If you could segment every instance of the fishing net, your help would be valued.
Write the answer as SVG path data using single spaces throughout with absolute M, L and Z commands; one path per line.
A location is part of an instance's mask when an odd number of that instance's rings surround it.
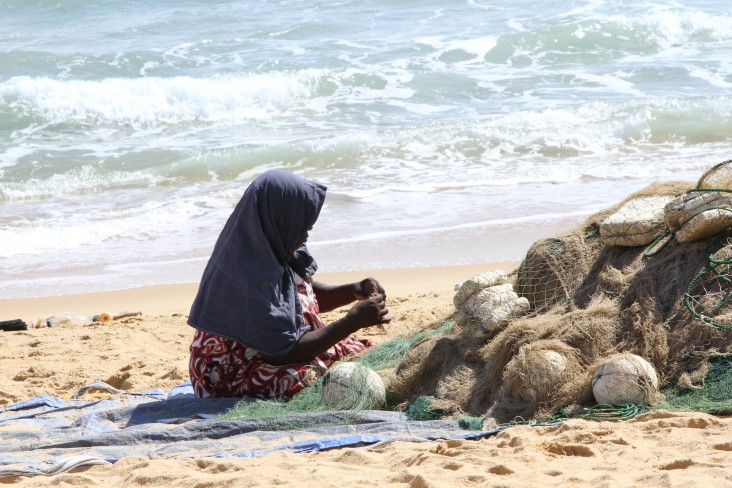
M 701 176 L 696 185 L 696 189 L 721 189 L 729 191 L 732 190 L 732 164 L 732 160 L 728 160 L 714 166 L 708 170 Z
M 687 410 L 703 412 L 716 415 L 732 415 L 732 354 L 713 354 L 708 357 L 708 361 L 702 370 L 695 373 L 698 379 L 697 384 L 692 383 L 692 375 L 686 375 L 679 384 L 667 388 L 663 391 L 667 400 L 658 407 L 670 410 Z
M 368 394 L 369 373 L 375 371 L 388 378 L 390 368 L 394 367 L 411 348 L 431 337 L 445 335 L 453 329 L 455 323 L 450 320 L 445 320 L 435 326 L 419 332 L 409 337 L 399 337 L 373 347 L 353 359 L 358 366 L 350 377 L 348 392 L 337 405 L 325 404 L 323 390 L 328 379 L 327 375 L 318 379 L 311 385 L 295 395 L 289 401 L 275 400 L 242 401 L 222 416 L 221 419 L 260 419 L 262 423 L 261 430 L 287 430 L 314 426 L 317 419 L 299 416 L 297 414 L 338 410 L 342 412 L 336 422 L 346 424 L 352 422 L 357 418 L 356 412 L 373 408 L 372 400 Z M 384 409 L 396 409 L 400 399 L 387 390 Z M 333 423 L 332 417 L 328 422 Z
M 539 240 L 532 245 L 518 268 L 507 274 L 492 270 L 468 279 L 455 291 L 455 313 L 445 322 L 409 338 L 399 338 L 374 348 L 355 360 L 380 374 L 386 385 L 386 409 L 402 410 L 411 419 L 459 418 L 464 426 L 507 425 L 518 422 L 554 421 L 567 416 L 613 420 L 627 419 L 648 408 L 673 408 L 725 413 L 732 401 L 729 386 L 732 382 L 729 356 L 732 352 L 732 221 L 710 230 L 679 240 L 677 235 L 698 217 L 712 210 L 731 214 L 732 166 L 728 160 L 705 173 L 696 185 L 690 182 L 656 183 L 595 214 L 567 233 Z M 625 354 L 638 355 L 653 366 L 664 392 L 647 396 L 645 405 L 597 405 L 592 390 L 592 376 L 609 358 Z M 227 415 L 231 417 L 273 417 L 328 409 L 321 400 L 321 381 L 286 402 L 243 402 Z M 357 399 L 351 408 L 356 411 L 362 406 Z
M 654 367 L 661 385 L 675 384 L 695 371 L 702 371 L 710 359 L 698 352 L 728 353 L 732 347 L 727 324 L 732 324 L 732 222 L 708 234 L 682 242 L 674 236 L 691 221 L 698 206 L 671 227 L 666 212 L 688 194 L 716 191 L 723 197 L 706 197 L 707 202 L 717 202 L 700 210 L 725 209 L 727 188 L 732 188 L 732 166 L 727 161 L 707 172 L 696 185 L 689 182 L 657 183 L 631 195 L 619 203 L 592 216 L 570 232 L 534 242 L 518 268 L 501 280 L 487 280 L 476 277 L 465 281 L 484 284 L 456 290 L 456 328 L 449 334 L 420 344 L 406 354 L 396 370 L 389 387 L 422 416 L 447 415 L 509 423 L 521 419 L 556 419 L 566 407 L 573 415 L 607 419 L 626 418 L 663 401 L 663 395 L 656 391 L 646 399 L 646 405 L 596 405 L 591 385 L 594 372 L 614 356 L 629 353 L 642 357 Z M 496 327 L 486 327 L 476 304 L 496 294 L 513 303 L 522 298 L 528 301 L 527 311 L 510 315 Z

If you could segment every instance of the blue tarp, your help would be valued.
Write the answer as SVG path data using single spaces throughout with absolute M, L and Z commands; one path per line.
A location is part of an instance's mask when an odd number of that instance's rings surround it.
M 82 465 L 113 463 L 126 456 L 140 456 L 154 458 L 253 457 L 281 450 L 296 452 L 309 452 L 336 448 L 369 445 L 397 440 L 424 441 L 428 440 L 480 438 L 492 435 L 500 431 L 466 431 L 453 420 L 409 421 L 402 413 L 381 411 L 337 411 L 306 413 L 252 420 L 220 420 L 218 416 L 233 407 L 240 399 L 196 399 L 188 382 L 169 391 L 157 390 L 128 394 L 114 390 L 115 397 L 101 400 L 64 400 L 48 396 L 41 396 L 7 406 L 0 414 L 0 476 L 57 474 Z

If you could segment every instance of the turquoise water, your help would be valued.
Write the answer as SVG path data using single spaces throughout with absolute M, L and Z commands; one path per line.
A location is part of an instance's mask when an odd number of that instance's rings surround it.
M 0 5 L 0 297 L 7 298 L 124 288 L 152 284 L 197 281 L 220 229 L 249 181 L 267 168 L 285 168 L 329 186 L 325 208 L 311 235 L 311 248 L 324 271 L 459 264 L 521 259 L 531 242 L 567 228 L 593 212 L 656 180 L 696 180 L 706 168 L 729 158 L 732 133 L 732 8 L 724 2 L 510 1 L 403 1 L 145 2 L 5 2 Z

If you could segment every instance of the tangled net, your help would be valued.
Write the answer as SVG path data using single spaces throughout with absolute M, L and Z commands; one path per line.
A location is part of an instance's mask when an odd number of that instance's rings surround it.
M 436 337 L 407 353 L 390 384 L 393 391 L 410 401 L 426 396 L 444 414 L 494 418 L 499 422 L 512 422 L 518 419 L 555 418 L 563 412 L 581 412 L 595 418 L 623 417 L 651 406 L 596 406 L 591 389 L 591 375 L 607 358 L 626 352 L 644 357 L 657 370 L 661 385 L 681 391 L 695 388 L 689 378 L 700 378 L 709 369 L 710 357 L 732 351 L 728 330 L 732 321 L 732 224 L 716 218 L 713 236 L 706 230 L 681 243 L 675 236 L 688 225 L 715 212 L 729 213 L 727 198 L 707 197 L 706 206 L 697 206 L 671 229 L 666 219 L 667 211 L 690 194 L 700 195 L 705 192 L 728 193 L 732 190 L 732 165 L 727 161 L 709 170 L 696 184 L 685 182 L 658 183 L 633 194 L 616 205 L 592 216 L 568 234 L 542 239 L 533 244 L 517 269 L 508 276 L 515 292 L 529 301 L 529 313 L 522 317 L 512 317 L 500 330 L 476 333 L 476 317 L 457 315 L 458 328 L 447 337 Z M 663 406 L 663 395 L 654 395 L 652 403 Z

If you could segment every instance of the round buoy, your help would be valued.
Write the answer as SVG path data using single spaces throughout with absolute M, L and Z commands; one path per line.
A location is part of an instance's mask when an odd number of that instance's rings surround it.
M 532 387 L 544 393 L 544 398 L 548 398 L 550 393 L 557 388 L 563 381 L 568 365 L 567 359 L 561 354 L 552 350 L 537 351 L 537 352 L 529 357 L 527 364 L 529 366 L 528 375 L 529 382 Z
M 592 388 L 595 399 L 598 404 L 614 405 L 619 404 L 646 404 L 656 396 L 658 388 L 658 377 L 655 370 L 651 364 L 640 356 L 627 354 L 610 360 L 598 367 L 593 375 Z
M 519 351 L 507 365 L 504 372 L 503 379 L 502 394 L 513 401 L 535 408 L 540 404 L 549 401 L 567 380 L 567 376 L 570 370 L 570 365 L 567 358 L 559 352 L 552 350 L 545 350 L 528 347 L 523 347 Z
M 385 400 L 385 385 L 380 376 L 374 371 L 360 364 L 351 362 L 337 364 L 327 371 L 323 378 L 321 393 L 323 401 L 328 408 L 333 408 L 350 410 L 357 409 L 361 410 L 378 409 L 384 406 Z

